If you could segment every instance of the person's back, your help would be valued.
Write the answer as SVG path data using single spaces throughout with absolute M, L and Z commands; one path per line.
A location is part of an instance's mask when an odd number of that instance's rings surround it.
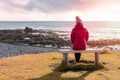
M 76 50 L 85 50 L 86 48 L 86 43 L 88 40 L 88 33 L 87 29 L 84 28 L 82 24 L 83 23 L 78 23 L 74 26 L 76 27 L 72 30 L 71 36 L 71 40 L 73 45 L 73 49 Z
M 76 24 L 71 33 L 71 40 L 73 47 L 74 50 L 85 50 L 86 48 L 87 43 L 89 35 L 89 34 L 86 28 L 84 28 L 84 27 L 81 20 L 80 21 L 79 17 L 76 17 Z M 81 53 L 75 53 L 75 57 L 77 62 L 79 62 L 80 57 L 78 56 L 81 56 Z

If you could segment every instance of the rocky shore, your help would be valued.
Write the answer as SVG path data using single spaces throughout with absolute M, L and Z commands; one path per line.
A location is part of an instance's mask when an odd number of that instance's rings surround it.
M 14 56 L 26 54 L 35 54 L 45 52 L 51 52 L 55 51 L 53 52 L 58 51 L 58 49 L 54 47 L 39 47 L 31 46 L 17 45 L 13 44 L 15 45 L 12 44 L 2 43 L 0 43 L 0 58 Z
M 55 51 L 54 52 L 58 50 L 58 48 L 60 48 L 62 46 L 68 45 L 69 43 L 69 42 L 65 40 L 62 38 L 61 38 L 56 34 L 51 31 L 47 30 L 33 30 L 32 28 L 26 27 L 25 28 L 25 29 L 9 30 L 10 29 L 4 30 L 0 30 L 0 58 L 5 57 L 15 56 L 19 55 L 28 54 L 32 54 L 46 52 L 51 52 Z
M 70 39 L 67 39 L 67 40 L 63 38 L 59 37 L 59 35 L 51 31 L 47 30 L 33 30 L 32 28 L 26 27 L 25 29 L 21 30 L 20 29 L 16 30 L 0 30 L 0 58 L 5 57 L 20 55 L 27 54 L 37 53 L 58 51 L 58 49 L 64 46 L 66 46 L 70 47 L 71 45 Z M 113 48 L 119 48 L 120 50 L 119 44 L 120 46 L 120 39 L 108 39 L 104 40 L 96 40 L 88 41 L 88 48 L 102 48 L 107 47 L 115 49 Z M 112 45 L 117 45 L 117 47 L 115 46 Z
M 69 45 L 70 41 L 67 41 L 60 37 L 55 33 L 49 30 L 35 30 L 31 28 L 27 27 L 24 28 L 26 29 L 11 30 L 0 30 L 0 42 L 9 43 L 16 44 L 20 44 L 35 45 L 40 45 L 38 46 L 44 47 L 46 45 L 50 45 L 60 47 L 62 46 Z

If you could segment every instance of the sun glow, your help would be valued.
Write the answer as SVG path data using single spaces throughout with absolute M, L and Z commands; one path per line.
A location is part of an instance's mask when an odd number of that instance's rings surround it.
M 119 13 L 117 13 L 115 9 L 118 8 L 118 7 L 113 6 L 112 6 L 108 8 L 107 7 L 105 8 L 106 7 L 101 7 L 96 9 L 91 12 L 90 11 L 87 15 L 86 13 L 88 19 L 89 19 L 92 20 L 90 19 L 95 20 L 107 20 L 108 21 L 113 20 L 111 21 L 115 20 L 119 20 L 120 18 Z M 120 7 L 119 5 L 119 9 Z
M 118 4 L 114 4 L 110 5 L 111 4 L 105 4 L 90 10 L 84 11 L 86 10 L 81 11 L 83 10 L 79 11 L 81 10 L 77 11 L 72 11 L 68 13 L 69 16 L 73 18 L 70 19 L 73 20 L 75 16 L 80 16 L 81 19 L 85 21 L 120 21 L 120 14 L 119 16 L 120 12 L 120 7 L 119 2 Z

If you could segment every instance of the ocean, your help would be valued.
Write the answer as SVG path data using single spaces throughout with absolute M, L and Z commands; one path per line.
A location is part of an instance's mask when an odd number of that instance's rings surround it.
M 63 37 L 68 37 L 69 39 L 70 33 L 75 24 L 75 22 L 73 21 L 0 21 L 0 29 L 4 30 L 5 29 L 25 29 L 23 28 L 28 27 L 39 30 L 39 29 L 48 30 L 52 31 L 56 33 L 60 36 Z M 120 39 L 120 21 L 83 21 L 84 26 L 88 29 L 90 37 L 89 40 L 93 40 L 106 39 Z

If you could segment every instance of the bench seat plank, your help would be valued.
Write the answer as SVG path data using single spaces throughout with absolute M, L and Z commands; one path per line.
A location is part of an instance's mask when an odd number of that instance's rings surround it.
M 82 50 L 78 50 L 66 49 L 60 49 L 59 52 L 64 53 L 81 53 L 92 52 L 92 53 L 97 52 L 103 52 L 103 50 L 101 49 L 92 49 Z

